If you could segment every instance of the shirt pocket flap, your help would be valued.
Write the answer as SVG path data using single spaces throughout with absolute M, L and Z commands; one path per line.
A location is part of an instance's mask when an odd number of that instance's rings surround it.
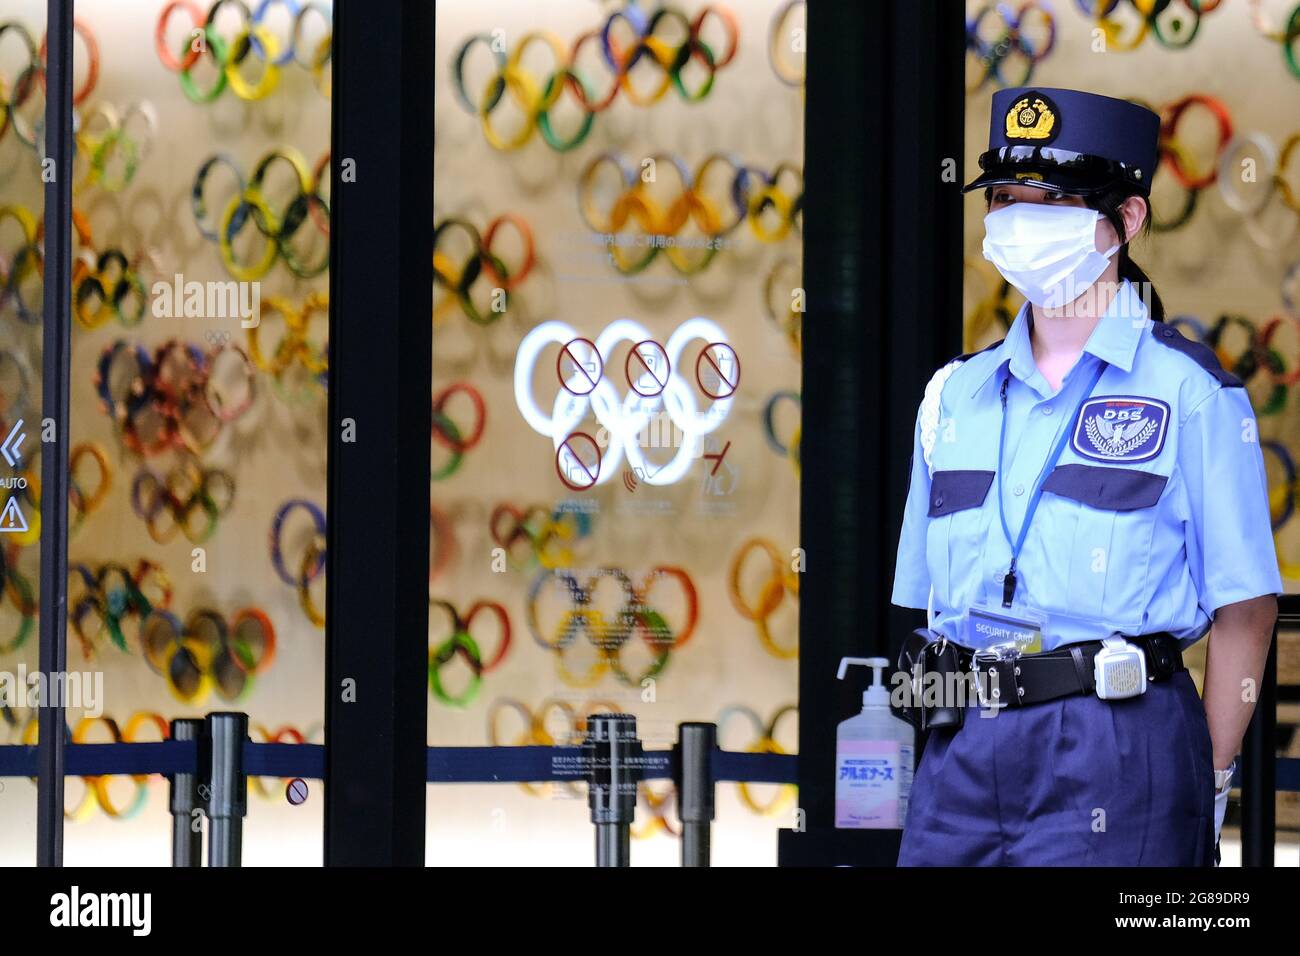
M 1130 511 L 1151 507 L 1157 503 L 1168 480 L 1167 476 L 1125 468 L 1076 464 L 1056 466 L 1043 484 L 1043 491 L 1072 499 L 1094 508 L 1111 511 Z
M 980 506 L 984 501 L 995 475 L 994 471 L 960 470 L 934 471 L 932 478 L 928 516 L 933 518 Z

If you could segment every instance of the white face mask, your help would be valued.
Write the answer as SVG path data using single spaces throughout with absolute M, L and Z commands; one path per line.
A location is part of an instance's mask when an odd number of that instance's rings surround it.
M 1103 214 L 1089 208 L 1017 202 L 985 216 L 986 235 L 983 244 L 984 257 L 995 265 L 1000 273 L 1032 303 L 1041 307 L 1059 308 L 1078 298 L 1102 275 L 1120 245 L 1116 245 L 1104 254 L 1096 250 L 1095 237 L 1096 224 Z

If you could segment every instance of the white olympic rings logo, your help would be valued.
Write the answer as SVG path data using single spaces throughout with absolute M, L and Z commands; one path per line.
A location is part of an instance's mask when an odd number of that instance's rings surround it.
M 652 485 L 669 485 L 680 479 L 701 452 L 701 438 L 719 427 L 730 412 L 733 395 L 715 400 L 701 411 L 691 386 L 679 373 L 682 353 L 691 341 L 702 340 L 705 351 L 719 344 L 734 357 L 723 331 L 715 322 L 698 316 L 685 321 L 661 347 L 642 324 L 626 318 L 613 321 L 592 343 L 563 321 L 548 321 L 536 327 L 520 342 L 514 372 L 516 402 L 525 420 L 537 433 L 551 437 L 562 474 L 574 467 L 586 467 L 565 443 L 590 411 L 610 436 L 593 484 L 602 484 L 618 473 L 621 457 L 626 453 L 628 465 Z M 659 467 L 649 467 L 636 437 L 662 408 L 682 434 L 682 441 L 671 460 Z M 665 382 L 649 361 L 621 399 L 610 377 L 613 368 L 609 361 L 616 347 L 624 341 L 648 358 L 661 349 L 669 364 Z M 573 367 L 566 377 L 556 363 L 559 387 L 550 415 L 539 407 L 531 391 L 535 369 L 542 351 L 551 344 L 558 345 Z M 653 386 L 638 386 L 635 382 L 655 378 Z M 726 375 L 725 363 L 719 374 Z

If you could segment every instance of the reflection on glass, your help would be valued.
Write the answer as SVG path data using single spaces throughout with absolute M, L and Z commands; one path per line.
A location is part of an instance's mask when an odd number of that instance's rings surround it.
M 45 103 L 42 49 L 47 9 L 44 0 L 7 0 L 0 18 L 0 678 L 6 691 L 0 697 L 0 743 L 16 744 L 35 736 L 35 713 L 19 684 L 39 669 L 38 609 L 40 544 L 40 447 L 43 287 L 44 188 L 41 165 Z M 0 780 L 0 865 L 32 865 L 35 861 L 36 787 L 20 777 Z
M 188 4 L 80 0 L 76 8 L 70 525 L 68 592 L 68 665 L 99 691 L 68 707 L 70 739 L 80 742 L 151 741 L 167 736 L 169 720 L 220 710 L 246 711 L 254 741 L 322 742 L 323 618 L 326 420 L 330 8 L 322 3 Z M 0 417 L 7 423 L 21 411 L 21 395 L 36 396 L 39 334 L 39 170 L 31 142 L 40 137 L 41 85 L 24 80 L 30 35 L 39 46 L 42 3 L 19 2 L 26 33 L 0 25 L 0 89 L 9 97 L 8 136 L 0 140 L 0 275 L 3 279 Z M 68 863 L 170 863 L 167 785 L 159 776 L 68 778 L 65 858 Z M 320 863 L 321 794 L 290 806 L 284 780 L 251 780 L 244 863 Z M 12 649 L 36 570 L 34 548 L 10 548 L 0 663 L 35 658 L 35 639 Z M 4 781 L 3 819 L 16 828 L 19 799 L 35 806 L 26 781 Z
M 793 752 L 797 742 L 798 533 L 804 12 L 802 3 L 552 3 L 541 7 L 480 1 L 438 3 L 435 181 L 429 674 L 430 745 L 573 743 L 594 711 L 632 712 L 647 748 L 667 749 L 684 720 L 717 721 L 727 749 Z M 429 859 L 434 862 L 591 863 L 591 832 L 582 788 L 549 784 L 520 787 L 432 787 L 429 791 Z M 788 788 L 720 786 L 714 858 L 721 863 L 774 862 L 776 827 L 794 825 L 794 798 Z M 677 862 L 676 819 L 669 784 L 642 786 L 633 854 L 638 864 Z

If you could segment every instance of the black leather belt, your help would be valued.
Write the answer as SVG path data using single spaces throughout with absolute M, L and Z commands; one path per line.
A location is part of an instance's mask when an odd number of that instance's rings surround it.
M 997 658 L 991 653 L 979 653 L 957 645 L 958 662 L 963 670 L 979 669 L 979 687 L 995 675 L 998 682 L 988 684 L 998 689 L 998 700 L 982 702 L 994 706 L 1026 706 L 1074 695 L 1096 693 L 1093 659 L 1103 646 L 1101 641 L 1090 641 L 1070 645 L 1046 652 L 1010 658 Z M 1168 632 L 1125 638 L 1145 651 L 1148 681 L 1160 681 L 1185 668 L 1178 640 Z

